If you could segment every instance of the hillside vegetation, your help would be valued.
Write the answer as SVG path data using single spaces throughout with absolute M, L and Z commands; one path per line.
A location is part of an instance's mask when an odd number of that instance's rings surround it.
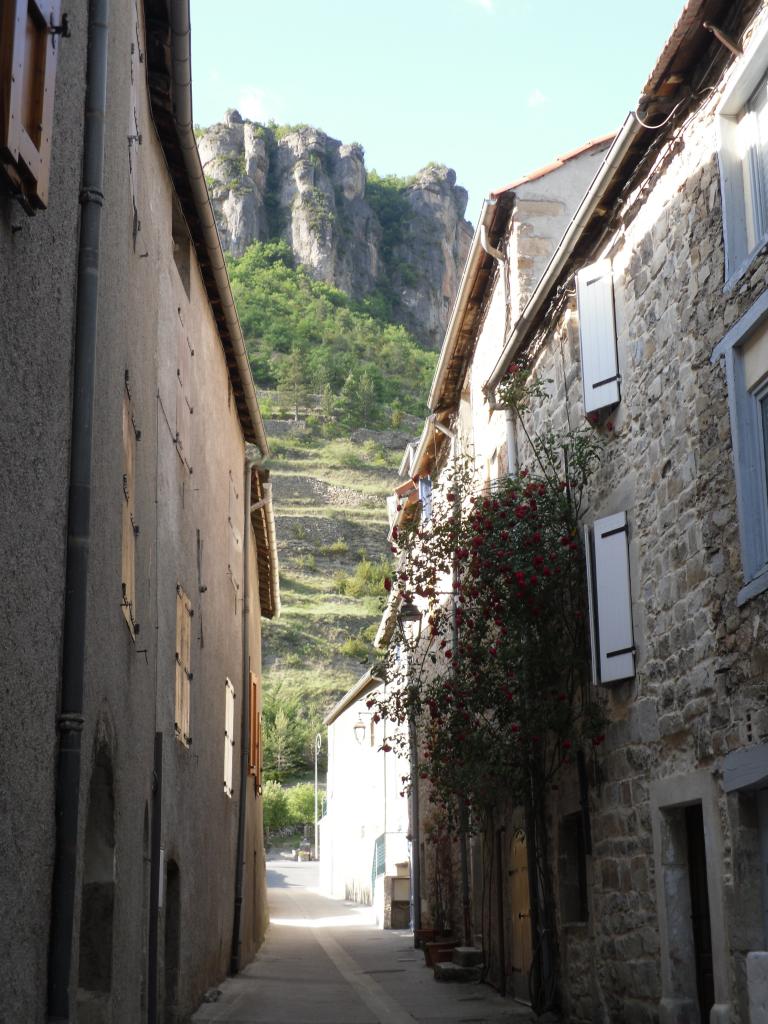
M 229 260 L 233 291 L 248 346 L 254 377 L 260 389 L 278 389 L 288 396 L 296 419 L 305 408 L 313 409 L 321 417 L 325 435 L 341 434 L 360 426 L 385 427 L 397 424 L 401 411 L 422 413 L 435 362 L 435 354 L 424 351 L 402 326 L 391 323 L 362 302 L 356 303 L 339 290 L 314 279 L 304 267 L 295 265 L 290 247 L 284 242 L 253 243 L 241 258 Z

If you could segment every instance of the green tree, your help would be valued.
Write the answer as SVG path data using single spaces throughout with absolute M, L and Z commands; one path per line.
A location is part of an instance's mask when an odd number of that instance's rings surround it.
M 280 783 L 272 780 L 266 782 L 263 788 L 263 822 L 265 830 L 271 830 L 284 827 L 291 823 L 291 814 L 289 808 L 289 802 L 285 791 Z
M 297 727 L 295 707 L 284 708 L 280 707 L 276 712 L 272 721 L 266 723 L 264 750 L 264 766 L 266 773 L 279 780 L 296 769 L 302 762 L 300 750 L 303 736 Z
M 290 394 L 294 412 L 294 420 L 298 421 L 301 407 L 306 407 L 308 392 L 308 382 L 304 357 L 303 353 L 298 345 L 294 343 L 288 356 L 280 361 L 277 372 L 279 387 Z
M 291 823 L 298 825 L 306 825 L 314 822 L 314 785 L 310 781 L 293 786 L 286 790 L 286 795 Z

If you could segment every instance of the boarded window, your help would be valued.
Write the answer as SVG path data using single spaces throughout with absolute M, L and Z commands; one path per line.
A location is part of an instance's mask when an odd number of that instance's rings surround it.
M 193 610 L 189 599 L 181 586 L 177 586 L 176 597 L 176 640 L 175 699 L 175 735 L 186 747 L 191 743 L 190 724 L 190 684 L 192 679 L 191 662 L 191 639 Z
M 122 427 L 123 459 L 122 489 L 121 566 L 122 592 L 121 596 L 123 613 L 133 636 L 136 630 L 135 556 L 137 527 L 135 511 L 135 466 L 136 432 L 133 419 L 130 395 L 126 387 L 123 400 Z
M 60 0 L 1 0 L 0 5 L 0 156 L 7 173 L 28 207 L 46 208 L 48 202 L 55 75 L 61 36 L 50 31 L 51 26 L 60 26 Z
M 589 591 L 593 676 L 594 683 L 608 683 L 633 677 L 635 673 L 635 652 L 632 619 L 627 517 L 624 511 L 595 521 L 592 530 L 586 529 L 586 548 L 589 558 Z
M 261 785 L 261 724 L 259 680 L 255 672 L 249 672 L 250 684 L 250 734 L 249 757 L 249 772 L 254 776 L 257 788 Z
M 233 768 L 235 739 L 234 735 L 235 729 L 235 715 L 234 710 L 235 692 L 232 682 L 227 678 L 225 682 L 225 719 L 224 742 L 224 792 L 229 797 L 233 797 Z
M 613 277 L 610 261 L 604 260 L 585 268 L 576 275 L 583 386 L 585 412 L 589 414 L 612 406 L 619 402 L 620 396 L 614 308 Z

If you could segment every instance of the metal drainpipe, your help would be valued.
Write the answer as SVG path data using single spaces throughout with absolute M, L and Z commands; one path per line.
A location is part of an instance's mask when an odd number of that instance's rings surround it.
M 82 175 L 79 199 L 81 205 L 74 347 L 73 394 L 62 671 L 58 728 L 60 737 L 56 778 L 56 840 L 52 886 L 48 962 L 47 1010 L 50 1023 L 70 1021 L 70 984 L 78 858 L 79 804 L 82 734 L 84 723 L 84 681 L 90 536 L 91 477 L 100 248 L 100 231 L 104 170 L 104 134 L 106 110 L 109 0 L 91 0 L 89 9 Z
M 418 738 L 415 713 L 410 713 L 409 718 L 409 733 L 411 792 L 411 881 L 412 903 L 412 925 L 414 933 L 414 947 L 419 948 L 420 942 L 417 933 L 421 926 L 421 876 L 419 802 Z M 408 670 L 410 677 L 411 669 L 410 660 Z
M 242 656 L 242 706 L 240 774 L 234 906 L 230 970 L 231 975 L 238 974 L 240 967 L 241 926 L 243 895 L 244 859 L 247 794 L 247 783 L 249 772 L 250 728 L 250 576 L 249 570 L 251 519 L 251 481 L 253 468 L 260 461 L 260 457 L 250 457 L 245 460 L 243 554 Z

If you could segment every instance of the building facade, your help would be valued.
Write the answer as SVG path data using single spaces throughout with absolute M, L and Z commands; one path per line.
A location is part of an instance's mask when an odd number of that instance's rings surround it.
M 766 276 L 762 115 L 768 69 L 768 25 L 762 4 L 690 1 L 651 73 L 636 111 L 629 116 L 523 308 L 502 317 L 514 271 L 507 228 L 495 242 L 497 269 L 488 283 L 468 264 L 480 317 L 461 296 L 454 317 L 468 327 L 447 337 L 429 403 L 435 419 L 416 474 L 437 481 L 447 458 L 446 427 L 471 450 L 479 488 L 531 465 L 527 434 L 589 421 L 602 452 L 589 488 L 582 549 L 589 562 L 593 691 L 608 716 L 605 737 L 582 773 L 565 766 L 546 804 L 549 873 L 540 883 L 520 882 L 527 872 L 525 820 L 508 807 L 503 838 L 491 856 L 489 906 L 497 908 L 487 953 L 491 978 L 499 986 L 523 995 L 543 943 L 527 915 L 546 887 L 555 905 L 555 937 L 548 940 L 552 994 L 569 1020 L 612 1022 L 750 1022 L 765 1021 L 768 742 L 765 681 L 766 500 L 765 356 Z M 498 406 L 511 365 L 527 365 L 545 388 L 516 425 Z
M 379 927 L 407 927 L 410 919 L 409 898 L 408 802 L 404 792 L 402 764 L 394 752 L 395 737 L 389 723 L 380 719 L 368 702 L 372 692 L 384 684 L 375 670 L 369 670 L 329 713 L 324 722 L 328 730 L 327 809 L 320 826 L 320 886 L 332 898 L 352 900 L 373 906 Z
M 102 1022 L 185 1019 L 209 987 L 250 959 L 265 934 L 266 908 L 259 780 L 260 619 L 278 611 L 277 563 L 269 479 L 261 464 L 268 448 L 191 130 L 187 3 L 79 4 L 70 5 L 64 22 L 58 4 L 4 4 L 1 43 L 2 84 L 0 223 L 2 318 L 3 463 L 7 470 L 2 535 L 10 579 L 2 600 L 2 708 L 5 722 L 2 761 L 0 962 L 7 1012 L 14 1020 Z M 17 74 L 36 59 L 38 75 Z

